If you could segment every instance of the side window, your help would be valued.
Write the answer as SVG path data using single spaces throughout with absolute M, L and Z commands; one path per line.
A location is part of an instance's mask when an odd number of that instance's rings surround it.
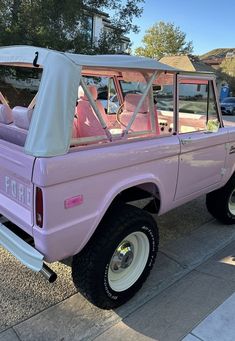
M 77 101 L 76 112 L 72 134 L 73 138 L 84 139 L 75 143 L 96 143 L 99 141 L 106 141 L 106 131 L 102 127 L 102 122 L 107 127 L 114 140 L 125 138 L 134 139 L 145 137 L 153 137 L 163 135 L 169 136 L 175 131 L 173 115 L 174 107 L 174 96 L 173 88 L 175 88 L 175 76 L 170 73 L 163 73 L 159 74 L 153 79 L 154 74 L 131 71 L 116 72 L 111 76 L 107 76 L 107 71 L 101 71 L 95 75 L 88 74 L 83 75 L 83 79 L 90 88 L 93 99 L 96 102 L 99 113 L 88 104 L 89 100 L 83 94 L 80 88 L 77 95 L 82 97 Z M 95 92 L 94 86 L 98 90 Z M 108 74 L 111 75 L 111 70 Z
M 187 79 L 181 79 L 179 85 L 179 99 L 178 103 L 179 119 L 179 133 L 186 133 L 191 132 L 204 131 L 208 129 L 208 122 L 210 121 L 217 122 L 218 116 L 217 108 L 213 86 L 212 81 L 203 80 Z

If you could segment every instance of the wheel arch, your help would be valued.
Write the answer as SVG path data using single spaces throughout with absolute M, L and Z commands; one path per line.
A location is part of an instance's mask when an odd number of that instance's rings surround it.
M 163 189 L 161 183 L 152 174 L 148 176 L 136 177 L 131 179 L 125 179 L 115 184 L 110 191 L 108 191 L 106 195 L 103 199 L 100 204 L 100 208 L 98 212 L 97 217 L 86 238 L 80 250 L 82 250 L 88 243 L 91 239 L 95 238 L 96 234 L 100 232 L 100 226 L 102 226 L 102 222 L 106 217 L 110 215 L 115 208 L 123 203 L 128 202 L 120 200 L 123 193 L 125 193 L 125 197 L 131 191 L 136 189 L 138 194 L 140 192 L 149 194 L 149 198 L 151 196 L 155 197 L 159 200 L 161 205 Z M 138 197 L 135 200 L 142 199 Z
M 141 199 L 148 197 L 154 197 L 158 199 L 161 204 L 163 190 L 161 183 L 157 179 L 152 176 L 142 177 L 134 178 L 122 181 L 115 185 L 113 189 L 107 193 L 103 203 L 103 210 L 101 215 L 102 217 L 98 223 L 97 226 L 107 213 L 117 202 L 117 205 L 120 201 L 124 203 L 133 201 Z M 143 195 L 146 194 L 146 196 Z M 128 198 L 129 195 L 129 200 Z

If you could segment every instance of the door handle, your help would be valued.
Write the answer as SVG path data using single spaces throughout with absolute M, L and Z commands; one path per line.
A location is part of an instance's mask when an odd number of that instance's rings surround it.
M 192 142 L 192 139 L 189 137 L 190 138 L 180 139 L 180 142 L 184 145 L 185 145 Z

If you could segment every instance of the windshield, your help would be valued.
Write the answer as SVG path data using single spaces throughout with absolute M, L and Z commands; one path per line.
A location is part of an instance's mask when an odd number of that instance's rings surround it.
M 223 101 L 223 103 L 235 103 L 235 97 L 227 97 L 229 98 L 225 98 Z
M 130 93 L 135 94 L 142 94 L 144 91 L 146 87 L 146 83 L 142 82 L 130 82 L 122 80 L 121 79 L 120 83 L 124 99 L 126 95 Z
M 160 76 L 159 76 L 157 80 L 155 82 L 152 87 L 153 92 L 154 102 L 157 106 L 158 110 L 169 111 L 173 111 L 173 76 L 169 74 L 165 74 Z M 146 82 L 139 82 L 141 81 L 136 82 L 132 81 L 130 82 L 122 80 L 120 82 L 121 88 L 123 95 L 124 99 L 127 94 L 143 94 L 144 91 L 146 87 Z

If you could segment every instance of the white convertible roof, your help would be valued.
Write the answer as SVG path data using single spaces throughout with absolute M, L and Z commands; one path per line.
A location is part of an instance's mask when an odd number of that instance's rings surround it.
M 130 69 L 147 70 L 158 70 L 172 72 L 177 72 L 178 70 L 168 65 L 159 62 L 153 59 L 149 58 L 126 55 L 89 55 L 75 54 L 55 51 L 43 48 L 28 46 L 12 46 L 8 47 L 0 47 L 0 63 L 8 64 L 6 63 L 28 64 L 28 66 L 32 66 L 33 61 L 35 57 L 35 53 L 38 52 L 38 58 L 37 63 L 41 66 L 45 66 L 47 63 L 47 56 L 52 55 L 56 58 L 62 55 L 81 67 L 90 68 Z
M 43 73 L 31 122 L 25 145 L 25 152 L 31 155 L 43 157 L 47 157 L 64 154 L 69 150 L 71 139 L 71 134 L 78 89 L 82 72 L 97 70 L 101 70 L 112 75 L 114 71 L 121 73 L 134 73 L 137 71 L 146 75 L 152 74 L 156 71 L 174 73 L 178 70 L 152 59 L 125 55 L 100 55 L 91 56 L 60 52 L 43 48 L 27 46 L 0 47 L 0 65 L 9 65 L 33 67 L 43 67 Z

